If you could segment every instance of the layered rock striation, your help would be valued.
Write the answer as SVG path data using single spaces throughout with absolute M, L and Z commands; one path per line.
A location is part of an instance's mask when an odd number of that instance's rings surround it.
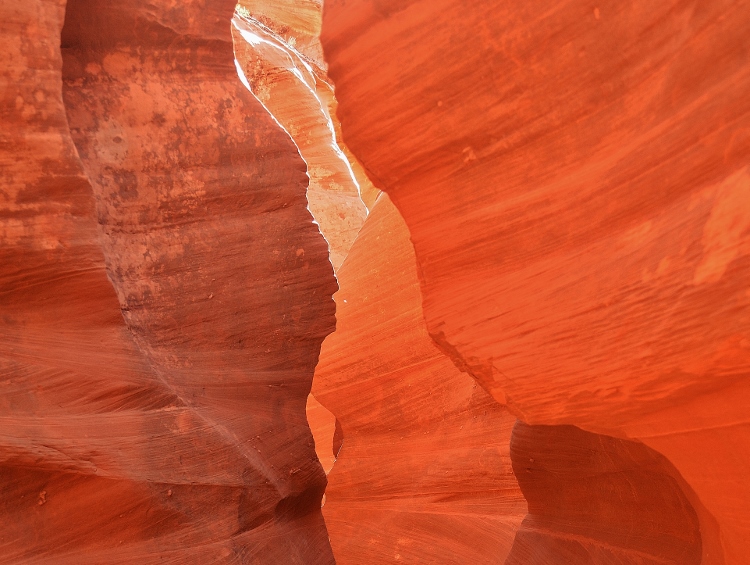
M 315 2 L 264 2 L 247 1 L 239 3 L 232 21 L 232 28 L 236 61 L 241 80 L 292 139 L 305 162 L 310 180 L 307 193 L 308 207 L 328 244 L 330 259 L 335 271 L 340 268 L 365 220 L 368 211 L 365 204 L 372 206 L 378 193 L 358 163 L 341 142 L 340 126 L 335 115 L 336 101 L 326 70 L 318 35 L 322 16 L 320 4 Z M 336 423 L 336 417 L 310 394 L 307 405 L 307 415 L 315 440 L 317 454 L 326 471 L 330 471 L 335 460 L 332 448 Z
M 70 564 L 91 563 L 494 563 L 510 565 L 742 565 L 750 551 L 750 488 L 744 476 L 750 454 L 750 80 L 747 1 L 558 3 L 462 2 L 455 0 L 327 0 L 264 0 L 218 1 L 31 0 L 0 3 L 0 322 L 0 520 L 0 563 Z
M 524 6 L 510 2 L 330 0 L 325 7 L 321 40 L 336 89 L 345 140 L 381 188 L 387 191 L 406 221 L 415 247 L 428 331 L 449 357 L 522 420 L 532 425 L 575 426 L 594 434 L 639 441 L 667 459 L 684 481 L 681 489 L 700 519 L 703 563 L 744 563 L 750 548 L 750 491 L 743 475 L 750 456 L 750 333 L 750 172 L 750 68 L 747 63 L 750 6 L 747 2 L 687 3 L 546 2 Z M 583 500 L 594 506 L 602 493 L 582 480 Z M 524 493 L 529 501 L 546 495 L 527 484 Z M 620 561 L 588 554 L 597 564 Z
M 689 487 L 668 460 L 641 443 L 585 432 L 573 426 L 528 425 L 520 421 L 514 427 L 510 448 L 514 474 L 528 503 L 529 511 L 517 534 L 505 565 L 540 565 L 549 563 L 594 564 L 612 563 L 698 565 L 702 562 L 703 539 L 699 518 L 688 496 Z
M 0 472 L 3 494 L 0 563 L 333 563 L 320 507 L 325 481 L 304 414 L 321 340 L 334 328 L 332 293 L 336 288 L 325 242 L 307 209 L 307 168 L 293 142 L 237 78 L 230 29 L 232 2 L 107 2 L 70 0 L 2 4 L 2 44 L 10 62 L 3 70 L 2 187 L 0 194 L 0 363 L 4 383 Z
M 337 329 L 324 342 L 314 380 L 313 395 L 337 417 L 344 440 L 329 479 L 323 512 L 338 565 L 366 563 L 504 563 L 527 509 L 512 470 L 509 448 L 515 418 L 440 352 L 431 339 L 424 323 L 416 264 L 408 229 L 387 195 L 380 195 L 338 275 L 340 290 L 336 293 Z

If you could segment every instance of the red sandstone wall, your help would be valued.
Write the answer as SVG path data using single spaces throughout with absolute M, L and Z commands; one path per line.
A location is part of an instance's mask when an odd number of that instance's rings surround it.
M 701 563 L 704 544 L 699 517 L 686 492 L 690 489 L 671 464 L 662 456 L 641 443 L 585 432 L 573 426 L 532 426 L 519 421 L 514 428 L 511 443 L 513 470 L 530 509 L 516 536 L 506 565 L 538 565 L 557 563 L 584 565 L 619 564 L 654 565 L 668 563 L 678 565 L 697 565 Z
M 325 344 L 314 390 L 340 421 L 328 421 L 318 452 L 338 455 L 324 509 L 337 562 L 742 564 L 750 550 L 748 409 L 750 405 L 750 272 L 749 4 L 745 1 L 529 4 L 443 0 L 328 0 L 322 41 L 336 88 L 346 140 L 404 217 L 369 187 L 362 195 L 373 212 L 340 272 L 339 329 Z M 321 340 L 333 329 L 331 294 L 335 289 L 325 244 L 306 207 L 307 177 L 335 192 L 342 170 L 320 176 L 309 165 L 332 162 L 320 150 L 324 122 L 336 108 L 317 41 L 319 2 L 242 2 L 274 34 L 312 63 L 315 92 L 292 88 L 286 66 L 265 58 L 252 84 L 276 88 L 275 105 L 265 101 L 290 138 L 237 80 L 230 31 L 231 3 L 196 0 L 183 3 L 35 0 L 0 4 L 0 291 L 0 518 L 0 563 L 333 563 L 319 506 L 325 480 L 303 412 Z M 360 225 L 323 198 L 319 222 L 340 267 Z M 343 190 L 361 224 L 364 210 L 348 188 Z M 363 186 L 363 169 L 353 161 L 354 175 Z
M 325 483 L 305 417 L 305 404 L 320 343 L 334 327 L 332 293 L 336 288 L 326 246 L 307 209 L 305 165 L 292 142 L 237 79 L 230 33 L 233 2 L 108 2 L 72 0 L 67 4 L 50 1 L 0 3 L 0 44 L 7 64 L 2 69 L 0 228 L 0 367 L 2 371 L 0 481 L 2 485 L 0 563 L 333 563 L 319 506 Z
M 457 365 L 472 374 L 494 397 L 530 424 L 576 425 L 590 432 L 640 440 L 667 458 L 689 485 L 685 490 L 701 519 L 704 563 L 745 563 L 750 552 L 750 489 L 745 473 L 750 456 L 750 292 L 750 135 L 749 5 L 746 1 L 692 2 L 500 2 L 331 0 L 325 4 L 322 43 L 336 89 L 345 140 L 381 188 L 387 190 L 408 225 L 415 246 L 428 331 Z

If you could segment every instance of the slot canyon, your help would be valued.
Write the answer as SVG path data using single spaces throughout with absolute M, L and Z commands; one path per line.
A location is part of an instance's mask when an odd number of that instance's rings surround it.
M 0 0 L 0 545 L 0 564 L 43 565 L 380 565 L 750 565 L 750 1 L 474 0 L 9 0 Z

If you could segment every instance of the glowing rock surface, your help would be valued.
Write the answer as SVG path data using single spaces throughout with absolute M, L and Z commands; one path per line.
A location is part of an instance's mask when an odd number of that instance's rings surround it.
M 638 440 L 667 458 L 697 495 L 693 503 L 701 519 L 703 563 L 744 563 L 750 550 L 750 485 L 745 477 L 750 454 L 750 175 L 750 68 L 747 64 L 750 6 L 747 2 L 667 3 L 502 2 L 331 0 L 325 8 L 321 42 L 336 86 L 344 138 L 380 188 L 387 191 L 406 221 L 415 246 L 428 330 L 447 355 L 528 424 L 574 425 L 590 432 Z
M 337 306 L 337 330 L 325 340 L 315 375 L 313 391 L 316 398 L 337 417 L 342 429 L 343 443 L 329 480 L 323 512 L 338 565 L 365 563 L 503 563 L 527 509 L 512 470 L 509 448 L 515 417 L 497 403 L 467 375 L 460 372 L 429 338 L 422 315 L 420 293 L 414 254 L 407 227 L 386 195 L 380 196 L 338 275 L 340 289 L 335 295 Z

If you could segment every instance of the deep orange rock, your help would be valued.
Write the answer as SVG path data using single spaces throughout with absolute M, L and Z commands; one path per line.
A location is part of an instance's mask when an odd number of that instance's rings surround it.
M 446 0 L 327 0 L 321 54 L 321 0 L 242 0 L 232 42 L 232 1 L 33 0 L 0 3 L 0 384 L 0 563 L 333 563 L 428 563 L 741 565 L 750 553 L 750 488 L 745 475 L 750 453 L 750 113 L 750 2 L 587 3 L 578 0 L 529 4 Z M 321 403 L 308 395 L 321 342 L 333 328 L 333 265 L 339 271 L 339 330 L 325 341 L 314 387 Z M 361 166 L 342 143 L 337 110 Z M 331 476 L 321 519 L 320 506 L 326 479 L 313 447 Z M 391 195 L 379 198 L 364 169 Z
M 333 563 L 320 507 L 325 481 L 306 421 L 305 404 L 322 338 L 334 328 L 332 293 L 336 288 L 326 245 L 307 210 L 305 165 L 291 140 L 241 84 L 234 67 L 230 25 L 234 2 L 108 2 L 73 0 L 67 3 L 35 1 L 0 5 L 0 44 L 9 64 L 3 66 L 0 214 L 0 367 L 2 371 L 0 478 L 2 485 L 0 556 L 1 563 Z
M 527 510 L 512 471 L 509 453 L 510 435 L 515 418 L 440 352 L 429 337 L 423 319 L 415 259 L 407 227 L 386 195 L 379 198 L 338 274 L 340 289 L 335 295 L 337 306 L 337 330 L 324 341 L 312 392 L 339 420 L 344 440 L 329 479 L 323 511 L 338 565 L 369 563 L 502 563 L 510 550 L 516 532 Z
M 338 450 L 335 446 L 337 429 L 340 430 L 340 424 L 338 424 L 335 415 L 318 401 L 312 393 L 308 395 L 306 409 L 306 413 L 309 426 L 314 439 L 316 454 L 327 475 L 330 472 L 335 463 Z
M 238 13 L 242 16 L 248 16 L 260 23 L 263 27 L 277 35 L 282 42 L 291 47 L 319 68 L 326 68 L 320 37 L 322 17 L 323 0 L 239 0 L 238 5 Z
M 703 563 L 744 563 L 750 551 L 750 484 L 745 478 L 750 452 L 750 292 L 750 68 L 747 64 L 750 5 L 746 2 L 683 3 L 549 1 L 525 5 L 512 2 L 333 0 L 326 2 L 322 38 L 330 75 L 335 83 L 345 141 L 403 214 L 415 246 L 429 332 L 456 364 L 474 376 L 498 400 L 529 424 L 576 425 L 590 432 L 640 440 L 667 458 L 698 497 L 693 503 L 701 521 Z M 711 534 L 712 519 L 719 521 L 720 541 Z
M 540 565 L 550 563 L 600 564 L 613 563 L 697 565 L 702 562 L 702 539 L 698 515 L 684 491 L 689 489 L 673 466 L 662 456 L 640 443 L 589 433 L 572 426 L 530 426 L 519 421 L 514 428 L 511 446 L 513 470 L 529 506 L 529 512 L 517 535 L 506 565 Z
M 244 1 L 238 5 L 232 24 L 236 62 L 243 81 L 273 117 L 289 134 L 306 163 L 310 181 L 307 192 L 308 206 L 328 244 L 331 262 L 335 271 L 340 267 L 364 222 L 367 212 L 365 205 L 372 206 L 379 191 L 375 189 L 358 163 L 341 142 L 340 126 L 335 114 L 336 100 L 326 70 L 318 35 L 322 16 L 320 4 L 315 2 L 272 2 Z M 332 449 L 336 418 L 311 395 L 307 398 L 307 416 L 315 441 L 317 455 L 327 473 L 335 461 Z

